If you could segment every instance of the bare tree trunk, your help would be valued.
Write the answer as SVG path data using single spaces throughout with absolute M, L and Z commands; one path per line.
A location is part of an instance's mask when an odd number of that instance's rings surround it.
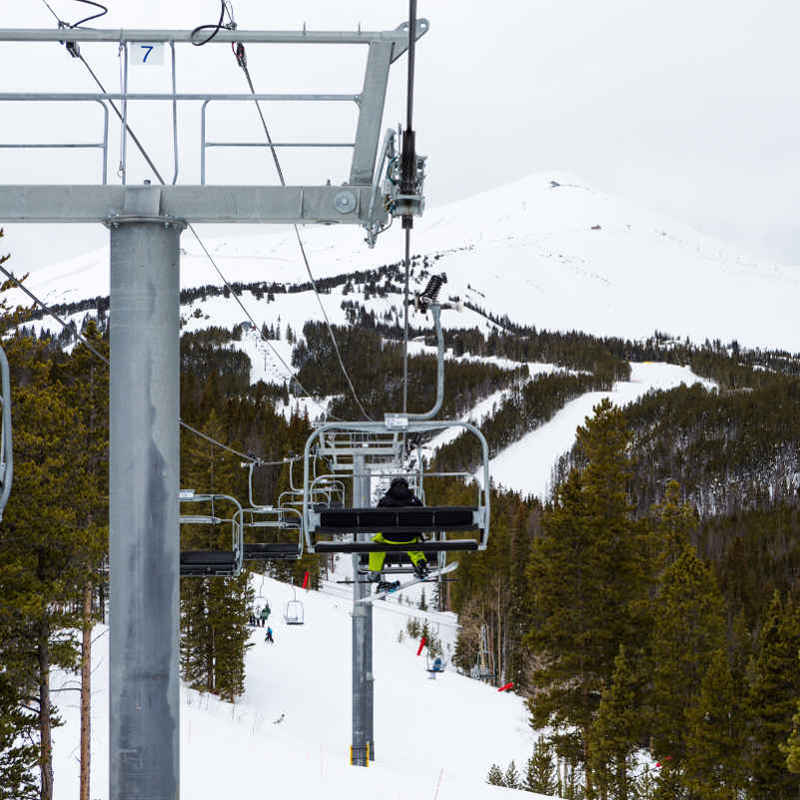
M 89 581 L 84 588 L 82 616 L 82 637 L 80 714 L 81 721 L 80 742 L 80 800 L 90 800 L 90 773 L 91 751 L 90 744 L 91 728 L 91 655 L 92 617 L 92 601 L 93 587 Z
M 40 800 L 52 800 L 53 794 L 52 737 L 51 733 L 50 698 L 49 678 L 50 674 L 49 633 L 49 621 L 46 612 L 39 624 L 38 650 L 39 678 L 39 722 L 40 744 Z

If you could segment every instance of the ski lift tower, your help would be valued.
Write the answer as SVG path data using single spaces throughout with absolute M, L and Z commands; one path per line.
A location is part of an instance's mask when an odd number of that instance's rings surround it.
M 6 149 L 93 147 L 101 153 L 100 179 L 78 185 L 0 185 L 0 221 L 11 223 L 98 223 L 110 230 L 110 563 L 111 585 L 110 694 L 110 800 L 177 800 L 179 793 L 179 298 L 180 234 L 192 223 L 352 224 L 365 226 L 371 241 L 386 226 L 390 206 L 381 190 L 384 163 L 394 156 L 394 131 L 388 131 L 378 164 L 378 147 L 390 66 L 429 28 L 426 20 L 418 20 L 412 32 L 407 24 L 390 31 L 317 32 L 306 30 L 275 32 L 219 29 L 206 46 L 293 44 L 357 45 L 368 48 L 363 86 L 358 94 L 177 93 L 175 86 L 176 52 L 192 43 L 190 30 L 81 29 L 0 29 L 0 43 L 26 43 L 28 56 L 38 46 L 63 45 L 75 57 L 82 42 L 106 43 L 121 56 L 120 92 L 0 92 L 1 103 L 68 103 L 72 114 L 60 116 L 53 128 L 67 132 L 73 114 L 101 105 L 100 133 L 96 142 L 26 143 L 0 142 L 0 158 Z M 209 143 L 205 137 L 205 115 L 210 102 L 355 102 L 358 112 L 349 177 L 340 185 L 208 185 L 205 181 L 205 153 L 211 146 L 256 146 L 249 142 Z M 127 121 L 129 103 L 168 102 L 173 112 L 174 179 L 171 185 L 131 182 L 126 152 L 136 144 Z M 178 184 L 179 144 L 176 108 L 184 104 L 201 103 L 200 185 Z M 140 93 L 128 91 L 129 63 L 145 63 L 152 52 L 168 48 L 171 67 L 172 91 Z M 109 106 L 115 101 L 121 105 L 120 184 L 107 182 L 109 150 Z M 412 193 L 399 197 L 398 209 L 407 214 L 421 211 L 421 198 Z M 341 143 L 279 142 L 273 147 L 339 147 Z

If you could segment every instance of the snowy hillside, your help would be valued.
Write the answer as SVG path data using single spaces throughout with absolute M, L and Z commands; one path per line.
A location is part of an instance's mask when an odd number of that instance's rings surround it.
M 484 780 L 491 761 L 507 764 L 513 757 L 520 766 L 529 757 L 533 739 L 522 699 L 449 671 L 435 680 L 428 679 L 424 656 L 416 657 L 416 641 L 397 641 L 410 615 L 424 618 L 446 645 L 455 642 L 456 622 L 453 614 L 424 613 L 394 600 L 377 604 L 374 620 L 376 762 L 366 769 L 348 766 L 351 727 L 351 588 L 331 583 L 320 592 L 299 592 L 305 608 L 305 626 L 285 626 L 280 613 L 294 591 L 288 585 L 258 577 L 254 583 L 257 593 L 270 601 L 275 646 L 265 644 L 263 629 L 253 629 L 247 660 L 246 694 L 235 706 L 182 687 L 181 698 L 181 795 L 192 800 L 212 800 L 230 797 L 324 798 L 347 800 L 356 794 L 390 799 L 415 797 L 461 800 L 497 799 L 509 790 L 486 786 Z M 108 799 L 108 638 L 105 627 L 95 631 L 92 750 L 92 798 Z M 55 800 L 70 800 L 78 795 L 78 694 L 68 692 L 57 695 L 66 724 L 55 731 Z M 53 687 L 75 686 L 75 677 L 56 674 Z M 534 800 L 539 795 L 525 793 L 518 796 Z
M 795 323 L 794 300 L 800 287 L 800 272 L 793 268 L 757 263 L 685 225 L 594 190 L 558 173 L 545 173 L 430 211 L 416 224 L 413 241 L 416 253 L 442 256 L 435 265 L 449 274 L 448 294 L 458 294 L 491 313 L 552 330 L 581 330 L 593 334 L 643 338 L 657 329 L 701 343 L 706 339 L 736 340 L 748 347 L 764 346 L 800 350 L 800 327 Z M 248 229 L 242 236 L 215 239 L 213 226 L 202 232 L 221 268 L 230 281 L 302 282 L 306 278 L 292 230 Z M 402 252 L 400 235 L 395 230 L 384 235 L 374 251 L 365 247 L 360 229 L 310 226 L 303 231 L 315 276 L 324 277 L 399 261 Z M 30 279 L 30 287 L 51 302 L 70 302 L 108 292 L 107 252 L 95 252 L 36 272 Z M 246 304 L 259 323 L 322 318 L 311 293 L 278 297 L 270 304 L 245 294 Z M 182 285 L 187 288 L 220 281 L 189 233 L 183 233 Z M 232 299 L 216 298 L 203 306 L 213 325 L 242 321 L 242 313 Z M 331 319 L 342 322 L 340 289 L 324 297 Z M 478 318 L 471 311 L 460 317 L 447 316 L 446 326 L 473 326 Z M 387 308 L 388 300 L 376 300 L 377 308 Z

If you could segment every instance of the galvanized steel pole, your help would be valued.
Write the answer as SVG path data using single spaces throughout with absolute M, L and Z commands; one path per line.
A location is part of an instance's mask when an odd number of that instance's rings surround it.
M 160 217 L 144 216 L 111 220 L 110 409 L 110 585 L 111 591 L 110 662 L 110 800 L 176 800 L 179 796 L 179 540 L 178 517 L 179 464 L 179 239 L 183 223 Z
M 354 765 L 367 766 L 368 760 L 374 759 L 373 702 L 372 647 L 372 605 L 368 603 L 359 603 L 358 600 L 369 595 L 371 587 L 369 583 L 359 581 L 360 556 L 356 554 L 352 558 L 354 581 L 353 586 L 352 641 L 352 749 Z M 365 460 L 363 455 L 355 455 L 353 459 L 353 507 L 363 507 L 369 504 L 369 478 L 365 476 Z

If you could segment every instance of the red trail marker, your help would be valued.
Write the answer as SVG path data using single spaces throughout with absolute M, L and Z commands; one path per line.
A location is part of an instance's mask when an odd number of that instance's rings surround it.
M 422 637 L 417 651 L 417 655 L 418 657 L 421 653 L 425 645 L 427 640 L 426 637 Z
M 305 571 L 302 587 L 304 589 L 306 589 L 308 584 L 309 578 L 309 572 Z

